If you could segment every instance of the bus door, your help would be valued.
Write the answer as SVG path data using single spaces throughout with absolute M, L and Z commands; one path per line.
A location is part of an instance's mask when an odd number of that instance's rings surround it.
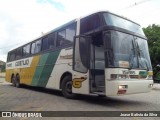
M 88 94 L 90 93 L 89 76 L 90 57 L 90 47 L 91 37 L 87 36 L 77 36 L 74 38 L 73 53 L 73 66 L 72 83 L 72 92 L 75 93 L 84 94 Z
M 87 94 L 95 92 L 104 92 L 105 90 L 105 77 L 104 73 L 105 67 L 104 53 L 104 49 L 103 40 L 101 34 L 99 34 L 92 37 L 88 36 L 79 36 L 75 37 L 74 43 L 73 54 L 73 69 L 74 71 L 72 79 L 73 84 L 72 88 L 72 92 L 74 93 L 78 93 Z
M 104 94 L 105 90 L 105 63 L 104 50 L 104 46 L 102 36 L 101 34 L 97 34 L 92 37 L 90 49 L 90 92 L 103 92 Z

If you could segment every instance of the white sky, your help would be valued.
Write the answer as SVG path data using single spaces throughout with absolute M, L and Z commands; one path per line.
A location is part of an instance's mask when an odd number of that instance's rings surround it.
M 148 25 L 155 24 L 160 24 L 160 0 L 0 0 L 0 60 L 6 61 L 6 56 L 8 51 L 12 49 L 30 41 L 38 37 L 43 33 L 45 33 L 71 20 L 99 10 L 108 10 L 119 15 L 126 17 L 138 23 L 143 27 L 147 27 Z

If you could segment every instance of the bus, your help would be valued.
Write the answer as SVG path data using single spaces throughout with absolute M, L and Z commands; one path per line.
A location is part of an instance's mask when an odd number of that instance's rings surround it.
M 116 96 L 140 93 L 148 92 L 151 91 L 153 84 L 153 75 L 148 46 L 147 39 L 140 25 L 128 19 L 110 12 L 108 11 L 99 11 L 77 19 L 75 19 L 65 24 L 26 44 L 8 52 L 6 67 L 6 81 L 12 83 L 16 88 L 23 84 L 31 86 L 36 86 L 51 89 L 61 90 L 65 98 L 73 98 L 77 94 L 81 94 L 103 96 Z

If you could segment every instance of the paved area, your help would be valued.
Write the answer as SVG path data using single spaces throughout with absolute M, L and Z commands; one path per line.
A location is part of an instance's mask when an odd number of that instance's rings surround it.
M 42 89 L 33 87 L 24 86 L 21 88 L 17 88 L 13 87 L 10 83 L 5 82 L 3 77 L 3 79 L 0 79 L 0 111 L 160 111 L 160 84 L 154 84 L 153 89 L 150 93 L 146 93 L 130 95 L 116 97 L 112 97 L 100 98 L 93 96 L 86 96 L 82 95 L 80 96 L 76 99 L 67 99 L 63 97 L 60 91 L 46 89 Z M 90 120 L 111 120 L 109 119 L 116 120 L 159 120 L 160 118 L 152 117 L 148 118 L 142 117 L 134 117 L 130 118 L 126 117 L 122 117 L 118 118 L 114 117 L 77 117 L 55 117 L 53 118 L 14 118 L 14 119 L 19 120 L 39 120 L 43 119 L 50 120 L 81 120 L 85 119 Z M 5 118 L 0 118 L 0 120 L 5 120 Z M 12 120 L 13 118 L 7 118 Z
M 11 83 L 6 82 L 5 79 L 6 78 L 0 77 L 0 85 L 11 85 Z M 160 90 L 160 83 L 154 83 L 153 85 L 153 89 L 156 90 Z
M 160 90 L 160 83 L 154 83 L 153 88 L 155 90 Z

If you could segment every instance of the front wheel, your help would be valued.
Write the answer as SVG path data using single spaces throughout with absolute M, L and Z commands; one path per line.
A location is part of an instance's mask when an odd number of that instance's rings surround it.
M 74 98 L 75 96 L 76 95 L 72 93 L 72 77 L 71 76 L 67 76 L 63 78 L 62 83 L 62 92 L 64 96 L 64 97 L 69 98 Z

